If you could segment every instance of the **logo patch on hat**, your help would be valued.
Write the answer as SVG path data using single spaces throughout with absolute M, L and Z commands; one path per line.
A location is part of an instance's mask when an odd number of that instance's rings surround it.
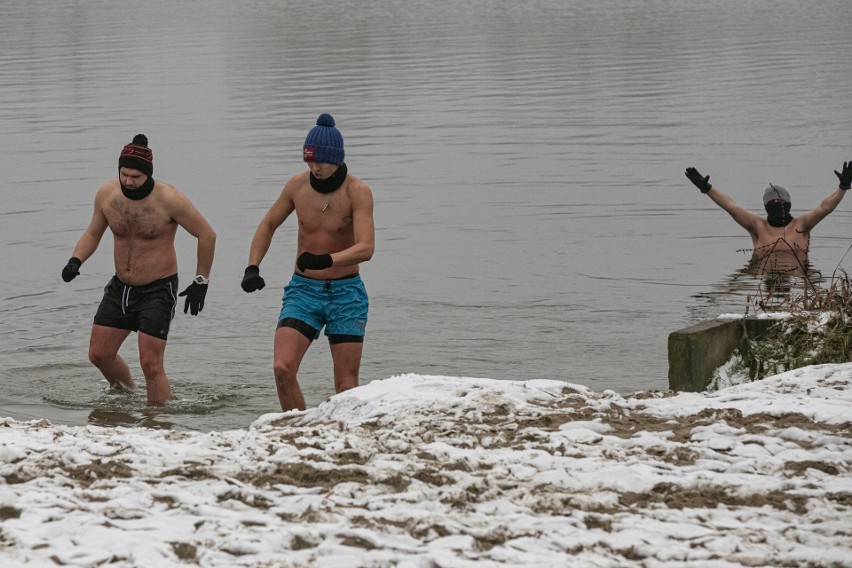
M 303 160 L 306 162 L 314 162 L 316 158 L 316 154 L 314 146 L 304 146 L 303 151 Z

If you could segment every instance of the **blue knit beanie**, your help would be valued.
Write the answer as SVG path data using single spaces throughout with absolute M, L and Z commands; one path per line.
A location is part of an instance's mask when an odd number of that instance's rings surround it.
M 305 140 L 303 150 L 303 159 L 307 162 L 315 162 L 341 165 L 344 161 L 344 142 L 341 134 L 335 126 L 335 120 L 330 114 L 324 113 L 317 118 L 316 126 L 311 129 Z

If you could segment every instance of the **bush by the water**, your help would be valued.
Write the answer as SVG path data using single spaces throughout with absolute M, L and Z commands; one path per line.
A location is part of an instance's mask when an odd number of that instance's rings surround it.
M 734 356 L 731 372 L 756 380 L 786 371 L 811 365 L 830 363 L 843 363 L 852 361 L 852 281 L 846 272 L 838 269 L 827 283 L 821 283 L 815 278 L 808 276 L 802 277 L 803 285 L 800 290 L 794 292 L 788 284 L 789 280 L 778 276 L 766 277 L 758 295 L 749 299 L 749 307 L 758 312 L 785 312 L 789 314 L 771 327 L 765 335 L 758 338 L 747 337 Z

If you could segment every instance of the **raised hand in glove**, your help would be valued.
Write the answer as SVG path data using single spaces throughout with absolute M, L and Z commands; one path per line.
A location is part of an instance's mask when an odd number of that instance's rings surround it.
M 693 167 L 686 168 L 685 174 L 689 179 L 702 193 L 706 194 L 712 187 L 709 181 L 709 175 L 704 177 Z
M 852 161 L 848 162 L 844 162 L 842 172 L 834 172 L 838 177 L 840 181 L 839 188 L 845 190 L 849 190 L 852 185 Z
M 76 257 L 71 257 L 66 265 L 62 271 L 62 278 L 65 282 L 69 282 L 79 275 L 79 269 L 82 263 L 80 259 Z
M 189 309 L 192 315 L 196 316 L 203 310 L 204 302 L 208 288 L 208 284 L 202 284 L 196 281 L 195 281 L 178 295 L 181 297 L 186 296 L 184 311 L 185 315 Z
M 307 252 L 305 252 L 298 257 L 297 264 L 298 269 L 302 272 L 306 270 L 322 270 L 332 266 L 333 262 L 330 254 L 317 255 Z
M 263 289 L 265 286 L 265 281 L 259 274 L 259 267 L 256 265 L 249 265 L 245 270 L 243 280 L 242 278 L 241 286 L 244 291 L 248 293 Z

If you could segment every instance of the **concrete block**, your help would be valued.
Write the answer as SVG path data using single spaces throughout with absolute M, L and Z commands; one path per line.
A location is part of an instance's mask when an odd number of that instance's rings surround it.
M 741 318 L 743 319 L 710 320 L 670 333 L 668 340 L 669 378 L 669 388 L 676 391 L 701 392 L 706 389 L 715 371 L 729 360 L 736 348 L 741 347 L 746 336 L 753 339 L 762 337 L 777 320 L 762 318 Z

